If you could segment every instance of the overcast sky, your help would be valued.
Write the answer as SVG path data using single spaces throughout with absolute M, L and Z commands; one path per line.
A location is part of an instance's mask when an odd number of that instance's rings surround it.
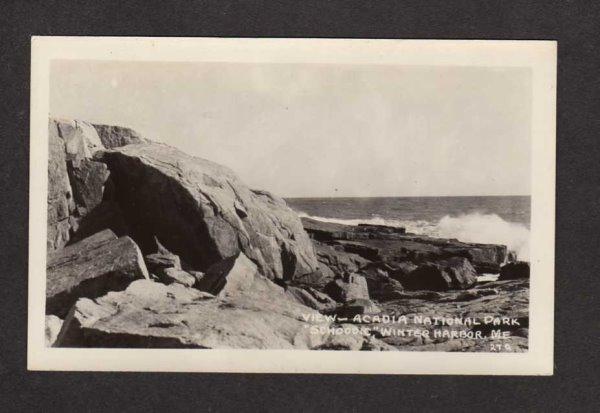
M 251 187 L 270 190 L 283 197 L 356 196 L 526 195 L 530 193 L 530 153 L 531 77 L 528 69 L 506 68 L 322 65 L 296 64 L 182 63 L 106 62 L 93 61 L 54 61 L 51 69 L 50 116 L 132 127 L 148 138 L 162 141 L 192 154 L 229 166 Z

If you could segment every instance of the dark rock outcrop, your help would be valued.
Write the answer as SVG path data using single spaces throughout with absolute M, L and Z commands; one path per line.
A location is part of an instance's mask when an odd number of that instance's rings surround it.
M 110 191 L 112 184 L 107 166 L 91 159 L 96 152 L 105 148 L 93 125 L 82 121 L 49 119 L 48 203 L 47 246 L 49 251 L 59 249 L 70 243 L 76 242 L 101 230 L 109 228 L 119 235 L 124 235 L 128 230 L 117 204 L 112 201 Z
M 529 279 L 530 275 L 530 270 L 529 263 L 520 261 L 522 262 L 509 263 L 502 267 L 500 273 L 498 280 L 528 279 Z
M 415 264 L 409 261 L 404 261 L 406 262 L 395 263 L 394 267 L 389 267 L 388 272 L 389 276 L 394 279 L 399 281 L 419 267 Z
M 360 225 L 356 226 L 325 222 L 303 217 L 302 222 L 306 230 L 314 240 L 341 248 L 343 251 L 361 256 L 365 260 L 376 262 L 384 262 L 393 267 L 399 267 L 402 263 L 409 262 L 417 264 L 442 260 L 453 257 L 463 257 L 468 259 L 479 273 L 487 272 L 498 273 L 502 264 L 508 259 L 508 252 L 506 246 L 500 245 L 467 243 L 452 239 L 436 238 L 406 233 L 402 229 L 369 225 Z
M 129 235 L 129 227 L 118 204 L 113 199 L 104 199 L 101 203 L 90 211 L 78 207 L 78 211 L 85 211 L 85 215 L 78 214 L 71 216 L 71 233 L 69 243 L 77 242 L 105 229 L 109 229 L 119 236 Z
M 105 294 L 109 291 L 124 290 L 131 281 L 140 278 L 148 278 L 148 273 L 140 251 L 136 244 L 128 237 L 117 238 L 110 230 L 105 230 L 81 241 L 49 254 L 47 266 L 46 313 L 64 317 L 75 302 L 81 297 L 94 298 Z
M 320 221 L 310 218 L 302 218 L 303 224 L 313 239 L 322 242 L 328 242 L 336 240 L 366 240 L 374 238 L 381 238 L 381 237 L 393 239 L 398 235 L 402 235 L 406 232 L 404 228 L 400 228 L 380 225 L 362 224 L 354 226 Z
M 130 226 L 132 235 L 144 252 L 150 252 L 154 237 L 159 238 L 166 248 L 178 255 L 194 269 L 203 271 L 213 264 L 242 252 L 255 263 L 268 278 L 290 279 L 295 276 L 314 272 L 318 266 L 313 247 L 296 214 L 280 199 L 264 191 L 253 191 L 247 188 L 231 170 L 206 160 L 190 156 L 174 148 L 160 144 L 147 143 L 135 145 L 129 145 L 98 154 L 95 159 L 106 163 L 111 173 L 111 179 L 115 184 L 116 196 Z
M 72 162 L 68 163 L 69 180 L 72 187 L 74 198 L 79 209 L 78 213 L 82 216 L 96 207 L 102 202 L 104 194 L 104 187 L 109 175 L 108 170 L 105 164 L 87 159 L 82 159 L 76 163 Z
M 406 288 L 412 290 L 446 291 L 453 289 L 465 289 L 475 284 L 477 280 L 477 274 L 474 268 L 466 258 L 458 257 L 453 257 L 448 259 L 426 264 L 420 266 L 402 279 L 402 285 Z
M 403 292 L 404 288 L 400 282 L 389 275 L 391 268 L 385 264 L 377 263 L 372 263 L 362 267 L 359 273 L 366 278 L 366 280 L 370 297 L 377 300 L 382 301 L 395 298 L 399 292 Z

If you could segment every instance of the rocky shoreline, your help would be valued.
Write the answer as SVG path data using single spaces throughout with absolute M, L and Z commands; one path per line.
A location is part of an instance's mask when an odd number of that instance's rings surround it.
M 348 226 L 301 218 L 280 198 L 265 191 L 249 189 L 230 169 L 144 138 L 131 129 L 77 121 L 49 119 L 49 130 L 46 331 L 47 346 L 65 347 L 220 348 L 445 351 L 527 351 L 529 268 L 502 245 L 476 244 L 406 233 L 405 229 L 371 225 Z M 479 274 L 500 274 L 496 282 L 478 282 Z

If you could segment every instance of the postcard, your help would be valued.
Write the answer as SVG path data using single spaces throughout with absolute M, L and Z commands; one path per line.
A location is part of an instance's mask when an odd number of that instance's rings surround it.
M 28 368 L 34 370 L 401 374 L 551 375 L 553 371 L 556 75 L 556 41 L 520 41 L 193 38 L 32 37 Z

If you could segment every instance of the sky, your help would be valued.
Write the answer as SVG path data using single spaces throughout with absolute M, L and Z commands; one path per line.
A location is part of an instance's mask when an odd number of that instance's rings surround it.
M 172 145 L 186 152 L 230 167 L 252 188 L 269 190 L 282 197 L 530 195 L 531 72 L 525 68 L 299 64 L 138 62 L 58 60 L 52 62 L 50 82 L 50 116 L 131 127 L 146 137 Z

